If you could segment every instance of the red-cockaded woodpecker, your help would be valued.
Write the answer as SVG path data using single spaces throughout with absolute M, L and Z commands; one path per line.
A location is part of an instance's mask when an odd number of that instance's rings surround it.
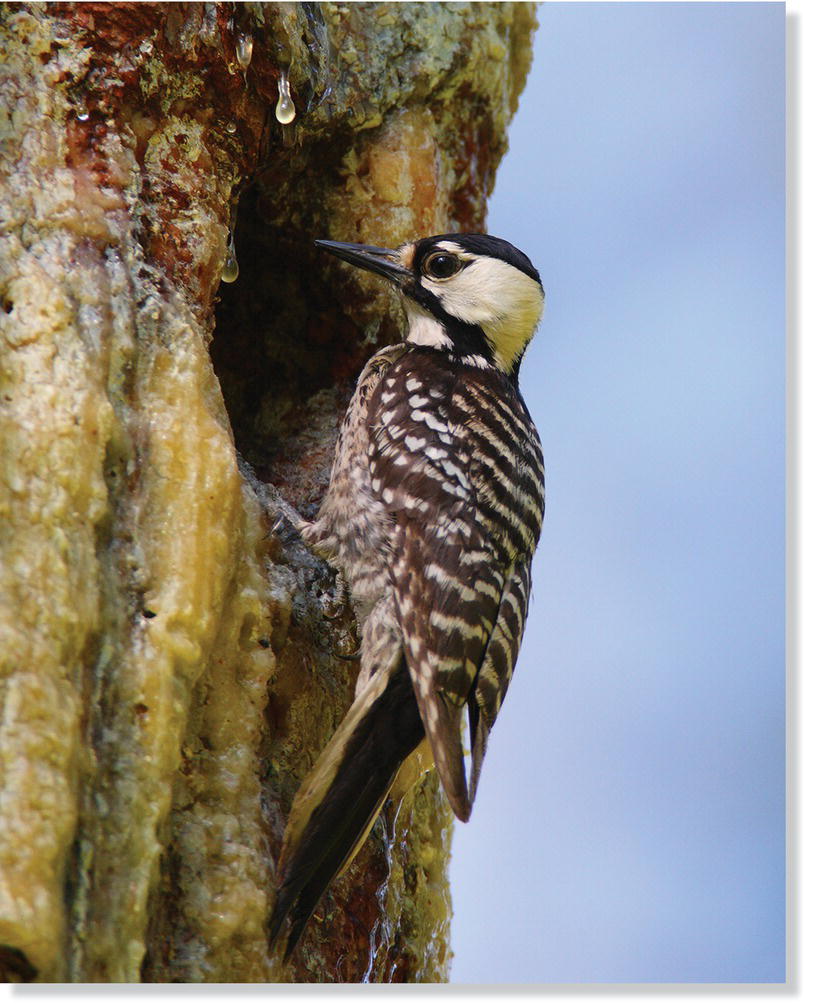
M 530 259 L 506 241 L 485 235 L 453 234 L 425 238 L 392 250 L 328 241 L 316 242 L 322 249 L 391 281 L 403 296 L 408 325 L 403 341 L 374 355 L 364 369 L 341 427 L 328 490 L 314 523 L 297 523 L 304 540 L 345 575 L 361 631 L 360 670 L 354 703 L 295 798 L 278 863 L 278 892 L 269 927 L 272 942 L 288 918 L 287 958 L 325 889 L 356 852 L 379 811 L 403 762 L 427 737 L 442 786 L 458 819 L 469 819 L 488 738 L 512 676 L 527 616 L 533 554 L 539 539 L 544 509 L 544 465 L 538 434 L 518 388 L 519 366 L 543 312 L 544 291 Z M 464 710 L 468 720 L 472 767 L 467 781 L 461 735 Z

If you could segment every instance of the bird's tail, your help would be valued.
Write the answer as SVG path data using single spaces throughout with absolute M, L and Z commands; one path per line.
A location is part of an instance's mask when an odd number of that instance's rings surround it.
M 394 674 L 373 677 L 357 698 L 297 794 L 292 807 L 277 867 L 277 897 L 268 927 L 272 945 L 287 918 L 291 922 L 284 958 L 288 960 L 321 896 L 333 880 L 351 860 L 370 830 L 400 767 L 425 736 L 408 669 L 403 659 Z

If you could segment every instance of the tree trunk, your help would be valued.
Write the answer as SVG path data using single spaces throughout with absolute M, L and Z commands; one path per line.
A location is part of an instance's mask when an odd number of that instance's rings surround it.
M 364 360 L 399 331 L 396 298 L 373 278 L 351 274 L 312 246 L 316 236 L 387 245 L 437 232 L 484 229 L 485 203 L 529 63 L 534 10 L 526 4 L 4 4 L 0 10 L 0 641 L 0 971 L 9 979 L 56 981 L 437 981 L 448 977 L 450 815 L 431 771 L 383 815 L 353 866 L 324 898 L 290 966 L 267 949 L 265 926 L 274 887 L 274 862 L 295 789 L 351 702 L 357 630 L 331 570 L 270 528 L 267 481 L 309 516 L 324 492 L 337 425 Z M 277 104 L 288 79 L 295 112 Z

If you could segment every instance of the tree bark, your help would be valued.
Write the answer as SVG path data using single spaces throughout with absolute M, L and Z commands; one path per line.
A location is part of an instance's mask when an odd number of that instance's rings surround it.
M 438 232 L 484 229 L 486 201 L 529 63 L 535 10 L 526 4 L 130 4 L 3 4 L 0 23 L 0 973 L 15 981 L 436 981 L 448 978 L 450 815 L 431 771 L 387 808 L 353 866 L 329 891 L 288 967 L 267 949 L 265 925 L 274 888 L 274 863 L 294 791 L 351 702 L 357 630 L 331 570 L 270 527 L 268 481 L 309 516 L 325 490 L 336 428 L 364 359 L 399 332 L 395 297 L 372 278 L 353 275 L 312 248 L 316 236 L 387 245 Z M 279 123 L 275 108 L 287 77 L 297 115 Z

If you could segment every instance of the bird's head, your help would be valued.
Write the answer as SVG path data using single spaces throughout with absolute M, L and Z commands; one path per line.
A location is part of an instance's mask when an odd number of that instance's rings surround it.
M 409 326 L 406 341 L 443 350 L 476 363 L 494 366 L 508 375 L 516 376 L 523 354 L 535 331 L 544 307 L 544 293 L 538 273 L 528 258 L 507 241 L 486 235 L 472 234 L 448 234 L 426 238 L 391 249 L 328 241 L 316 241 L 318 246 L 350 263 L 378 274 L 395 284 L 404 297 Z

